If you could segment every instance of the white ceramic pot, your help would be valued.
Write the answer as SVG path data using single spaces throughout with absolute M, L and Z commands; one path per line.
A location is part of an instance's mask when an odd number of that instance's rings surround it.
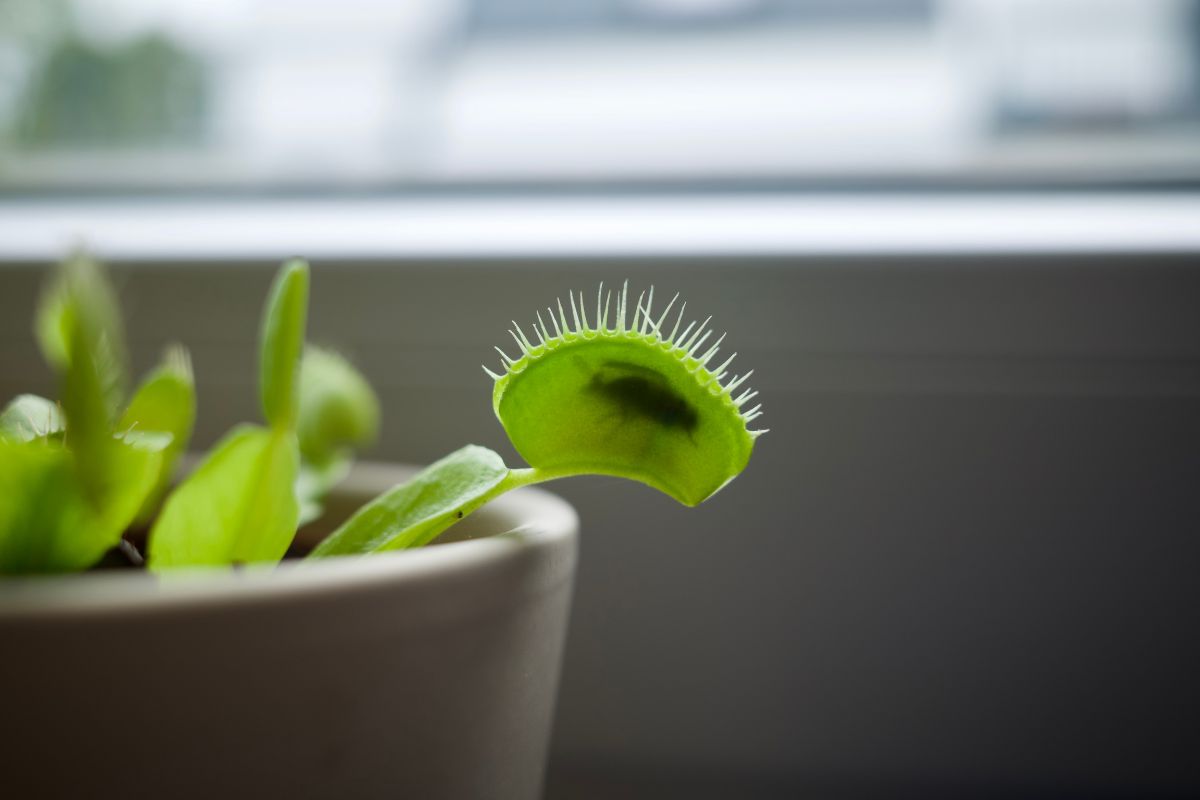
M 531 800 L 540 794 L 567 619 L 577 545 L 577 517 L 566 502 L 537 489 L 522 489 L 499 499 L 451 530 L 458 540 L 417 550 L 309 563 L 287 563 L 273 570 L 195 574 L 160 583 L 147 573 L 117 572 L 0 582 L 0 684 L 5 697 L 0 722 L 0 793 L 11 798 L 471 798 Z M 335 519 L 411 473 L 397 466 L 360 464 L 330 501 L 330 517 Z

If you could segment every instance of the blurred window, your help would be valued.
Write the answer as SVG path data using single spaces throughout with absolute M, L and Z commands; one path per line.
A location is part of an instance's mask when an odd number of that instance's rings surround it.
M 677 184 L 767 186 L 919 184 L 1024 185 L 1050 182 L 1193 183 L 1200 174 L 1200 0 L 451 0 L 412 2 L 382 0 L 0 0 L 0 192 L 66 189 L 393 189 L 439 187 Z

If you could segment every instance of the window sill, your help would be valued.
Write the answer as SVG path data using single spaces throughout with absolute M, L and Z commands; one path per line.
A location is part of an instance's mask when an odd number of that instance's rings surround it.
M 73 246 L 83 244 L 103 258 L 122 261 L 275 259 L 300 252 L 312 259 L 487 259 L 584 257 L 740 257 L 1118 253 L 1186 253 L 1200 250 L 1200 194 L 1130 194 L 782 195 L 427 198 L 223 199 L 100 198 L 74 201 L 5 199 L 0 202 L 0 262 L 55 260 Z

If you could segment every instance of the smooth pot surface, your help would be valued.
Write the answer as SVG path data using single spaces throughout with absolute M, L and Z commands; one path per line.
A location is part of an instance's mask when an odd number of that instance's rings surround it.
M 540 792 L 565 632 L 577 546 L 577 517 L 566 502 L 537 489 L 522 489 L 499 499 L 450 531 L 458 540 L 418 550 L 279 566 L 276 570 L 192 573 L 161 581 L 142 573 L 106 573 L 0 582 L 0 681 L 6 690 L 0 765 L 7 797 L 535 798 Z M 408 475 L 401 467 L 359 465 L 329 504 L 334 519 Z

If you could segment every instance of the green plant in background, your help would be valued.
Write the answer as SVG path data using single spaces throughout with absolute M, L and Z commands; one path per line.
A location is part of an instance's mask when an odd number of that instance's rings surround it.
M 301 525 L 321 515 L 321 497 L 346 475 L 351 464 L 355 448 L 373 441 L 378 431 L 380 414 L 378 401 L 371 387 L 352 365 L 337 353 L 309 345 L 305 350 L 300 367 L 300 411 L 297 430 L 301 461 L 297 493 L 301 503 L 300 514 Z
M 299 522 L 299 504 L 295 488 L 299 474 L 299 447 L 296 429 L 299 410 L 298 373 L 306 326 L 309 278 L 307 265 L 295 260 L 285 265 L 272 286 L 262 324 L 260 362 L 260 399 L 267 426 L 241 425 L 225 436 L 187 479 L 169 496 L 149 535 L 148 564 L 152 570 L 183 566 L 208 566 L 277 561 L 284 556 Z
M 44 355 L 60 377 L 61 405 L 28 394 L 15 399 L 0 416 L 0 573 L 23 573 L 65 571 L 87 568 L 113 548 L 166 478 L 186 432 L 190 430 L 194 404 L 190 373 L 176 368 L 181 355 L 169 356 L 164 366 L 144 383 L 126 405 L 127 354 L 114 296 L 98 267 L 81 255 L 69 260 L 44 295 L 37 314 L 36 331 Z M 169 394 L 159 390 L 164 379 L 177 384 Z
M 33 69 L 15 110 L 13 127 L 18 145 L 29 148 L 141 147 L 192 144 L 202 140 L 209 87 L 203 62 L 170 39 L 158 34 L 143 35 L 127 42 L 102 45 L 83 39 L 68 21 L 66 29 L 33 64 Z
M 195 420 L 195 391 L 188 351 L 174 345 L 130 398 L 126 398 L 128 360 L 115 298 L 99 266 L 79 255 L 66 263 L 43 298 L 35 326 L 44 355 L 61 377 L 61 402 L 22 394 L 0 414 L 0 573 L 33 573 L 86 569 L 121 542 L 132 524 L 150 524 L 147 565 L 150 569 L 275 563 L 285 555 L 299 525 L 320 515 L 322 497 L 347 471 L 355 448 L 374 439 L 380 410 L 372 389 L 345 359 L 327 350 L 304 346 L 310 272 L 300 260 L 285 264 L 271 287 L 261 327 L 259 390 L 265 425 L 240 425 L 229 432 L 159 506 Z M 619 293 L 610 325 L 611 295 L 599 294 L 593 320 L 572 293 L 570 322 L 560 302 L 548 328 L 538 313 L 534 344 L 515 323 L 512 334 L 522 354 L 514 360 L 503 353 L 504 374 L 494 373 L 493 409 L 529 468 L 509 469 L 498 454 L 480 446 L 465 446 L 362 507 L 309 554 L 312 559 L 421 546 L 498 495 L 520 486 L 582 474 L 614 475 L 640 481 L 694 506 L 722 488 L 745 467 L 760 431 L 747 429 L 761 409 L 740 410 L 757 394 L 748 389 L 734 395 L 749 376 L 728 376 L 730 359 L 713 368 L 721 340 L 706 348 L 708 321 L 681 329 L 685 309 L 679 309 L 670 334 L 662 332 L 675 300 L 654 320 L 653 293 L 640 297 L 629 314 L 627 287 Z

